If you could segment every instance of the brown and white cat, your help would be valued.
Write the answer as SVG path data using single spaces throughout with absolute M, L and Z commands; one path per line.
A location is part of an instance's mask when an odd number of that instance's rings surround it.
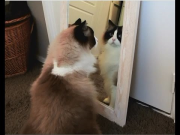
M 49 46 L 48 54 L 40 75 L 33 84 L 30 91 L 31 99 L 31 103 L 30 114 L 29 118 L 27 122 L 22 129 L 20 133 L 23 134 L 97 134 L 101 133 L 98 126 L 96 122 L 96 92 L 95 87 L 88 77 L 89 74 L 96 71 L 94 67 L 94 63 L 96 63 L 95 57 L 91 54 L 90 49 L 95 46 L 96 40 L 94 36 L 94 32 L 91 28 L 86 25 L 86 21 L 81 23 L 81 19 L 78 19 L 75 23 L 65 30 L 61 32 Z

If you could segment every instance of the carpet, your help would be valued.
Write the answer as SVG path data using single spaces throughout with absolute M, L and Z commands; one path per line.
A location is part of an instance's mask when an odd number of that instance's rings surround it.
M 152 110 L 152 109 L 145 107 L 142 106 L 136 103 L 135 99 L 130 98 L 129 103 L 127 117 L 126 125 L 123 128 L 114 123 L 99 115 L 97 119 L 97 123 L 98 122 L 103 134 L 175 134 L 175 125 L 172 119 L 169 118 Z M 34 67 L 29 70 L 26 74 L 13 77 L 5 79 L 5 133 L 8 134 L 14 134 L 18 133 L 18 132 L 27 119 L 28 117 L 30 100 L 29 91 L 31 85 L 36 78 L 39 74 L 42 66 L 42 64 L 37 62 Z M 98 74 L 93 74 L 92 77 L 94 80 L 96 87 L 97 85 L 98 92 L 102 94 L 102 95 L 98 96 L 101 101 L 106 95 L 102 92 L 103 87 L 102 82 L 103 82 L 102 78 L 97 75 Z

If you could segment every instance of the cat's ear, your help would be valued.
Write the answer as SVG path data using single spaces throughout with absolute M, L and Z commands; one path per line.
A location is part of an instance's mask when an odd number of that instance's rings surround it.
M 80 25 L 81 23 L 81 19 L 79 18 L 80 19 L 76 20 L 74 24 L 68 24 L 68 27 L 70 27 L 74 25 Z
M 117 26 L 110 20 L 109 19 L 108 30 L 107 28 L 108 31 L 113 29 L 113 28 Z
M 116 26 L 110 19 L 109 21 L 109 25 Z
M 86 20 L 83 22 L 82 22 L 80 26 L 82 31 L 83 32 L 85 36 L 90 36 L 90 31 L 87 25 Z
M 77 20 L 76 21 L 73 25 L 80 25 L 81 23 L 81 19 L 80 18 Z
M 86 20 L 80 24 L 80 28 L 81 27 L 83 31 L 87 30 L 87 25 Z
M 118 29 L 121 30 L 123 29 L 123 26 L 118 26 Z
M 124 26 L 118 26 L 118 31 L 121 31 L 122 33 L 123 27 Z

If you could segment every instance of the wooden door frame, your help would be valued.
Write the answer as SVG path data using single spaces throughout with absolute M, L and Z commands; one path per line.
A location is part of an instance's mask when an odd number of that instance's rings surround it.
M 99 114 L 114 122 L 123 127 L 126 123 L 126 120 L 128 105 L 130 88 L 132 72 L 133 65 L 134 55 L 136 40 L 137 31 L 139 14 L 140 6 L 140 1 L 126 1 L 125 3 L 125 7 L 123 25 L 123 31 L 121 47 L 119 72 L 118 73 L 118 77 L 117 92 L 116 96 L 115 107 L 114 109 L 98 101 L 99 105 Z M 53 1 L 42 1 L 42 2 L 48 34 L 49 40 L 51 43 L 57 34 L 68 27 L 68 20 L 69 16 L 68 12 L 69 2 L 67 1 L 59 1 L 58 4 L 60 5 L 55 4 L 53 5 Z M 55 22 L 57 18 L 55 13 L 53 9 L 53 6 L 57 6 L 59 7 L 59 12 L 58 17 L 60 20 L 58 24 Z

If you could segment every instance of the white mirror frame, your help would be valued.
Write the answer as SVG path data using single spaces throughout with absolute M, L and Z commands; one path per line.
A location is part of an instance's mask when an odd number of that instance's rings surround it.
M 134 56 L 136 40 L 137 31 L 139 14 L 140 6 L 140 1 L 126 1 L 125 4 L 124 19 L 123 24 L 123 28 L 122 43 L 120 57 L 120 63 L 118 74 L 118 80 L 116 98 L 115 104 L 115 108 L 114 109 L 106 105 L 99 101 L 99 114 L 123 127 L 126 123 L 127 110 L 128 106 L 130 88 L 132 71 L 133 65 Z M 67 1 L 59 1 L 58 4 L 53 3 L 53 1 L 42 1 L 42 2 L 45 18 L 48 33 L 49 41 L 50 42 L 52 42 L 56 35 L 64 29 L 66 29 L 68 26 L 69 13 L 68 12 L 69 6 L 69 2 Z M 59 12 L 58 16 L 54 16 L 57 15 L 57 11 L 53 10 L 58 6 Z M 59 18 L 59 20 L 56 19 Z

